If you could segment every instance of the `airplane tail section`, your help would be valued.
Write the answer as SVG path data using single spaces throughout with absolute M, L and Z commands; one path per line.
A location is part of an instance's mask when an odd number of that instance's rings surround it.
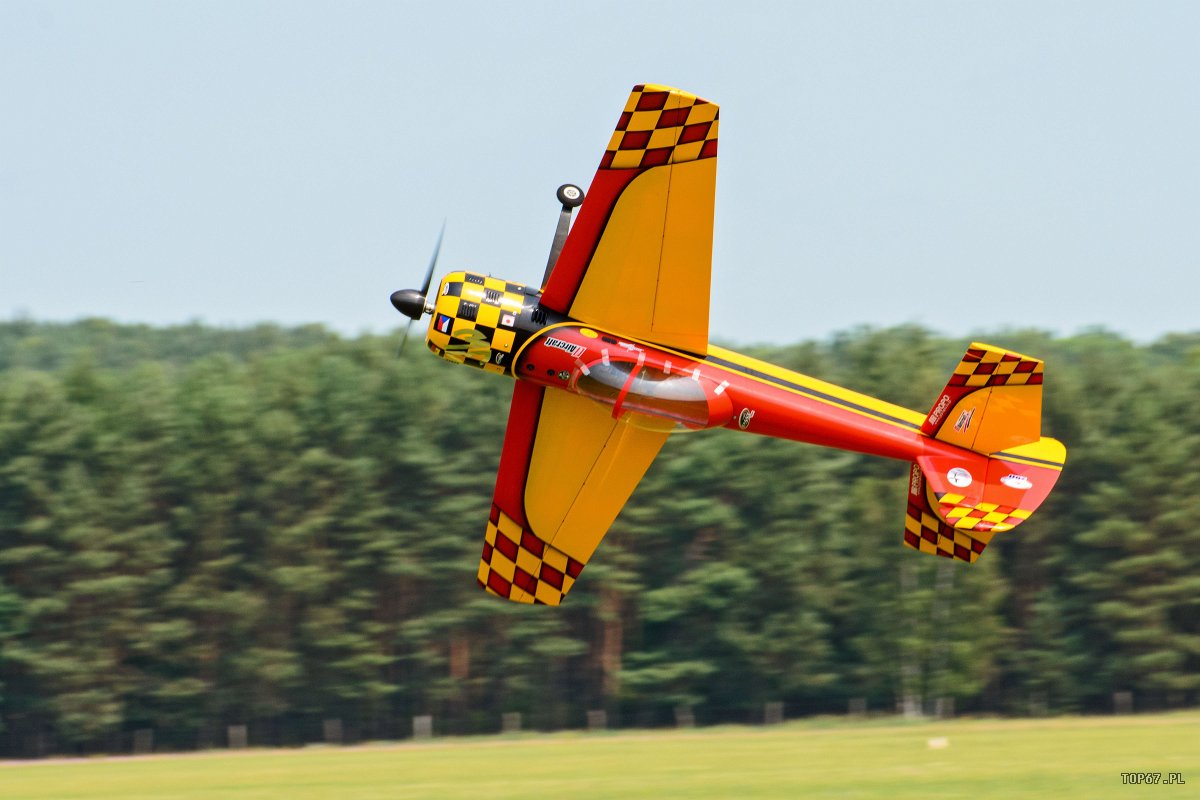
M 995 534 L 1011 530 L 1030 517 L 1051 491 L 1065 463 L 1066 448 L 1057 440 L 1040 435 L 1043 361 L 985 344 L 972 343 L 924 422 L 921 432 L 950 447 L 931 446 L 911 467 L 904 544 L 920 551 L 974 563 Z

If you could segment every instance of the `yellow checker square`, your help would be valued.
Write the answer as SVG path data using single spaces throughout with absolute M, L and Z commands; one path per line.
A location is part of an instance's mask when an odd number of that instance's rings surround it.
M 542 557 L 545 563 L 559 571 L 565 573 L 567 568 L 567 558 L 565 554 L 551 546 L 547 546 Z
M 521 526 L 502 512 L 499 515 L 499 529 L 510 539 L 515 542 L 520 542 L 521 538 L 522 530 Z
M 922 510 L 921 522 L 923 526 L 932 530 L 937 530 L 939 526 L 939 521 L 935 518 Z
M 676 127 L 657 129 L 652 132 L 647 148 L 652 149 L 674 147 L 678 139 L 681 128 Z
M 481 304 L 478 311 L 476 324 L 493 328 L 498 326 L 501 309 L 497 306 L 485 304 Z
M 962 502 L 966 497 L 960 494 L 947 493 L 942 496 L 939 501 L 941 504 L 952 505 L 956 505 Z
M 459 297 L 446 295 L 439 298 L 436 304 L 436 312 L 453 318 L 457 316 L 460 299 Z
M 487 562 L 481 560 L 479 568 L 477 572 L 477 578 L 486 585 L 490 568 Z
M 1007 519 L 1008 515 L 1002 512 L 995 511 L 987 513 L 983 518 L 983 521 L 994 523 L 1002 523 Z
M 512 347 L 515 340 L 515 331 L 503 328 L 497 328 L 494 334 L 491 348 L 507 353 L 511 352 Z
M 921 531 L 921 526 L 919 521 L 910 516 L 906 515 L 905 522 L 905 529 L 919 536 Z
M 997 510 L 998 506 L 997 504 L 988 502 L 981 502 L 975 505 L 976 510 L 986 513 L 992 512 Z
M 1008 375 L 1012 374 L 1020 362 L 1014 361 L 1006 361 L 999 363 L 993 374 L 1000 375 Z
M 969 507 L 961 506 L 955 506 L 948 511 L 945 515 L 945 517 L 948 521 L 960 518 L 968 514 L 971 509 Z
M 483 367 L 484 371 L 490 372 L 503 375 L 507 372 L 505 368 L 490 362 L 484 364 Z
M 606 148 L 606 150 L 614 152 L 619 150 L 622 139 L 624 135 L 624 131 L 615 129 Z
M 1019 519 L 1023 520 L 1028 519 L 1031 515 L 1033 511 L 1022 509 L 1014 509 L 1009 516 Z
M 967 378 L 965 385 L 971 387 L 981 387 L 986 385 L 991 376 L 989 374 L 974 374 Z
M 648 131 L 656 128 L 661 112 L 658 110 L 650 111 L 636 111 L 631 114 L 631 117 L 626 129 L 628 131 Z
M 526 592 L 515 585 L 512 585 L 510 589 L 509 599 L 516 602 L 528 603 L 532 603 L 533 601 L 532 597 Z
M 704 142 L 698 141 L 679 145 L 675 148 L 672 154 L 672 163 L 682 163 L 690 161 L 694 161 L 698 159 L 703 148 Z
M 562 593 L 565 595 L 572 587 L 575 581 L 576 580 L 568 576 L 564 576 Z
M 548 583 L 540 581 L 536 588 L 536 598 L 543 603 L 550 605 L 560 605 L 563 596 L 561 592 Z
M 617 169 L 626 169 L 639 167 L 644 154 L 644 150 L 621 150 L 614 153 L 610 168 Z
M 694 104 L 689 110 L 686 124 L 694 124 L 706 122 L 712 122 L 716 120 L 719 107 L 715 104 L 709 102 L 704 104 Z
M 923 538 L 919 539 L 919 548 L 921 552 L 931 554 L 936 553 L 936 545 Z
M 508 292 L 501 295 L 499 302 L 499 306 L 503 309 L 510 312 L 518 312 L 523 308 L 524 302 L 524 297 L 520 294 Z
M 484 288 L 501 292 L 505 291 L 508 282 L 502 278 L 498 278 L 491 276 L 487 276 L 484 281 Z
M 515 573 L 515 564 L 497 549 L 493 549 L 491 563 L 492 570 L 500 575 L 510 582 L 513 580 Z
M 487 528 L 485 535 L 485 540 L 489 545 L 494 545 L 495 543 L 497 532 L 497 527 L 489 522 Z
M 522 548 L 518 550 L 516 563 L 522 569 L 535 576 L 540 574 L 541 560 L 528 550 Z

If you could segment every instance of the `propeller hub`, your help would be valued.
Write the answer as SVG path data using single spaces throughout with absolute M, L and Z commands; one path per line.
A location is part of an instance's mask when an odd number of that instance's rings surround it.
M 413 289 L 406 289 L 393 292 L 390 297 L 392 305 L 401 313 L 415 321 L 419 321 L 424 314 L 428 312 L 426 297 L 420 291 Z

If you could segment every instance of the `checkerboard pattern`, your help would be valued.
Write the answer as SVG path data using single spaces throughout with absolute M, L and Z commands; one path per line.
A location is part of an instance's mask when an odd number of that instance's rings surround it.
M 719 106 L 678 89 L 648 84 L 634 87 L 601 162 L 601 169 L 632 169 L 687 162 L 717 156 Z
M 910 498 L 906 514 L 904 534 L 904 544 L 910 548 L 944 557 L 973 563 L 983 551 L 995 532 L 990 530 L 968 533 L 964 530 L 951 527 L 924 508 L 912 502 Z
M 477 576 L 480 586 L 488 592 L 513 601 L 532 604 L 559 605 L 582 571 L 584 564 L 559 551 L 507 516 L 497 505 L 493 504 L 487 528 L 481 561 Z
M 504 314 L 519 315 L 530 298 L 525 286 L 500 279 L 471 273 L 449 274 L 443 284 L 443 292 L 437 299 L 428 334 L 429 348 L 443 358 L 503 374 L 510 372 L 511 361 L 505 358 L 503 366 L 494 363 L 495 353 L 512 353 L 517 331 L 514 326 L 501 326 L 500 322 Z M 452 319 L 448 331 L 438 330 L 444 316 Z
M 937 497 L 939 506 L 938 513 L 945 521 L 956 529 L 980 532 L 1002 532 L 1010 530 L 1029 518 L 1033 511 L 992 503 L 983 502 L 976 504 L 966 503 L 963 495 L 944 493 Z
M 980 343 L 973 343 L 956 368 L 948 386 L 980 387 L 1006 385 L 1039 385 L 1043 383 L 1044 363 L 1040 360 Z
M 910 488 L 903 535 L 904 545 L 922 552 L 973 563 L 984 550 L 997 529 L 994 524 L 977 530 L 972 527 L 949 524 L 934 513 L 932 509 L 933 500 L 937 499 L 940 512 L 945 513 L 946 506 L 954 506 L 947 501 L 956 499 L 961 502 L 964 498 L 960 495 L 945 494 L 940 498 L 933 498 L 919 465 L 913 463 L 910 470 Z

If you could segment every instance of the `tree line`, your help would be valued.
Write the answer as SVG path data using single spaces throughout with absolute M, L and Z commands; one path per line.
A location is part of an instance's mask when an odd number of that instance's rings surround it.
M 341 337 L 320 328 L 151 328 L 91 320 L 69 324 L 0 322 L 0 755 L 128 750 L 135 731 L 153 730 L 156 747 L 181 749 L 223 744 L 227 725 L 246 725 L 253 744 L 296 744 L 321 739 L 325 720 L 336 720 L 348 740 L 410 736 L 413 716 L 429 714 L 442 734 L 496 731 L 503 713 L 521 712 L 526 728 L 582 727 L 588 711 L 604 710 L 611 725 L 667 725 L 682 708 L 702 723 L 760 720 L 765 703 L 782 703 L 788 716 L 866 710 L 1022 714 L 1111 711 L 1114 693 L 1129 692 L 1138 710 L 1200 704 L 1200 354 L 1200 334 L 1173 335 L 1142 346 L 1100 329 L 1061 339 L 1038 331 L 1006 331 L 979 337 L 1047 360 L 1044 430 L 1068 444 L 1068 464 L 1055 492 L 1028 524 L 995 540 L 975 566 L 922 556 L 902 547 L 906 464 L 725 431 L 672 436 L 562 608 L 520 606 L 484 594 L 474 582 L 512 387 L 507 380 L 450 365 L 413 346 L 398 360 L 393 336 Z M 756 357 L 925 411 L 967 344 L 915 327 L 849 330 L 826 341 L 751 349 Z

